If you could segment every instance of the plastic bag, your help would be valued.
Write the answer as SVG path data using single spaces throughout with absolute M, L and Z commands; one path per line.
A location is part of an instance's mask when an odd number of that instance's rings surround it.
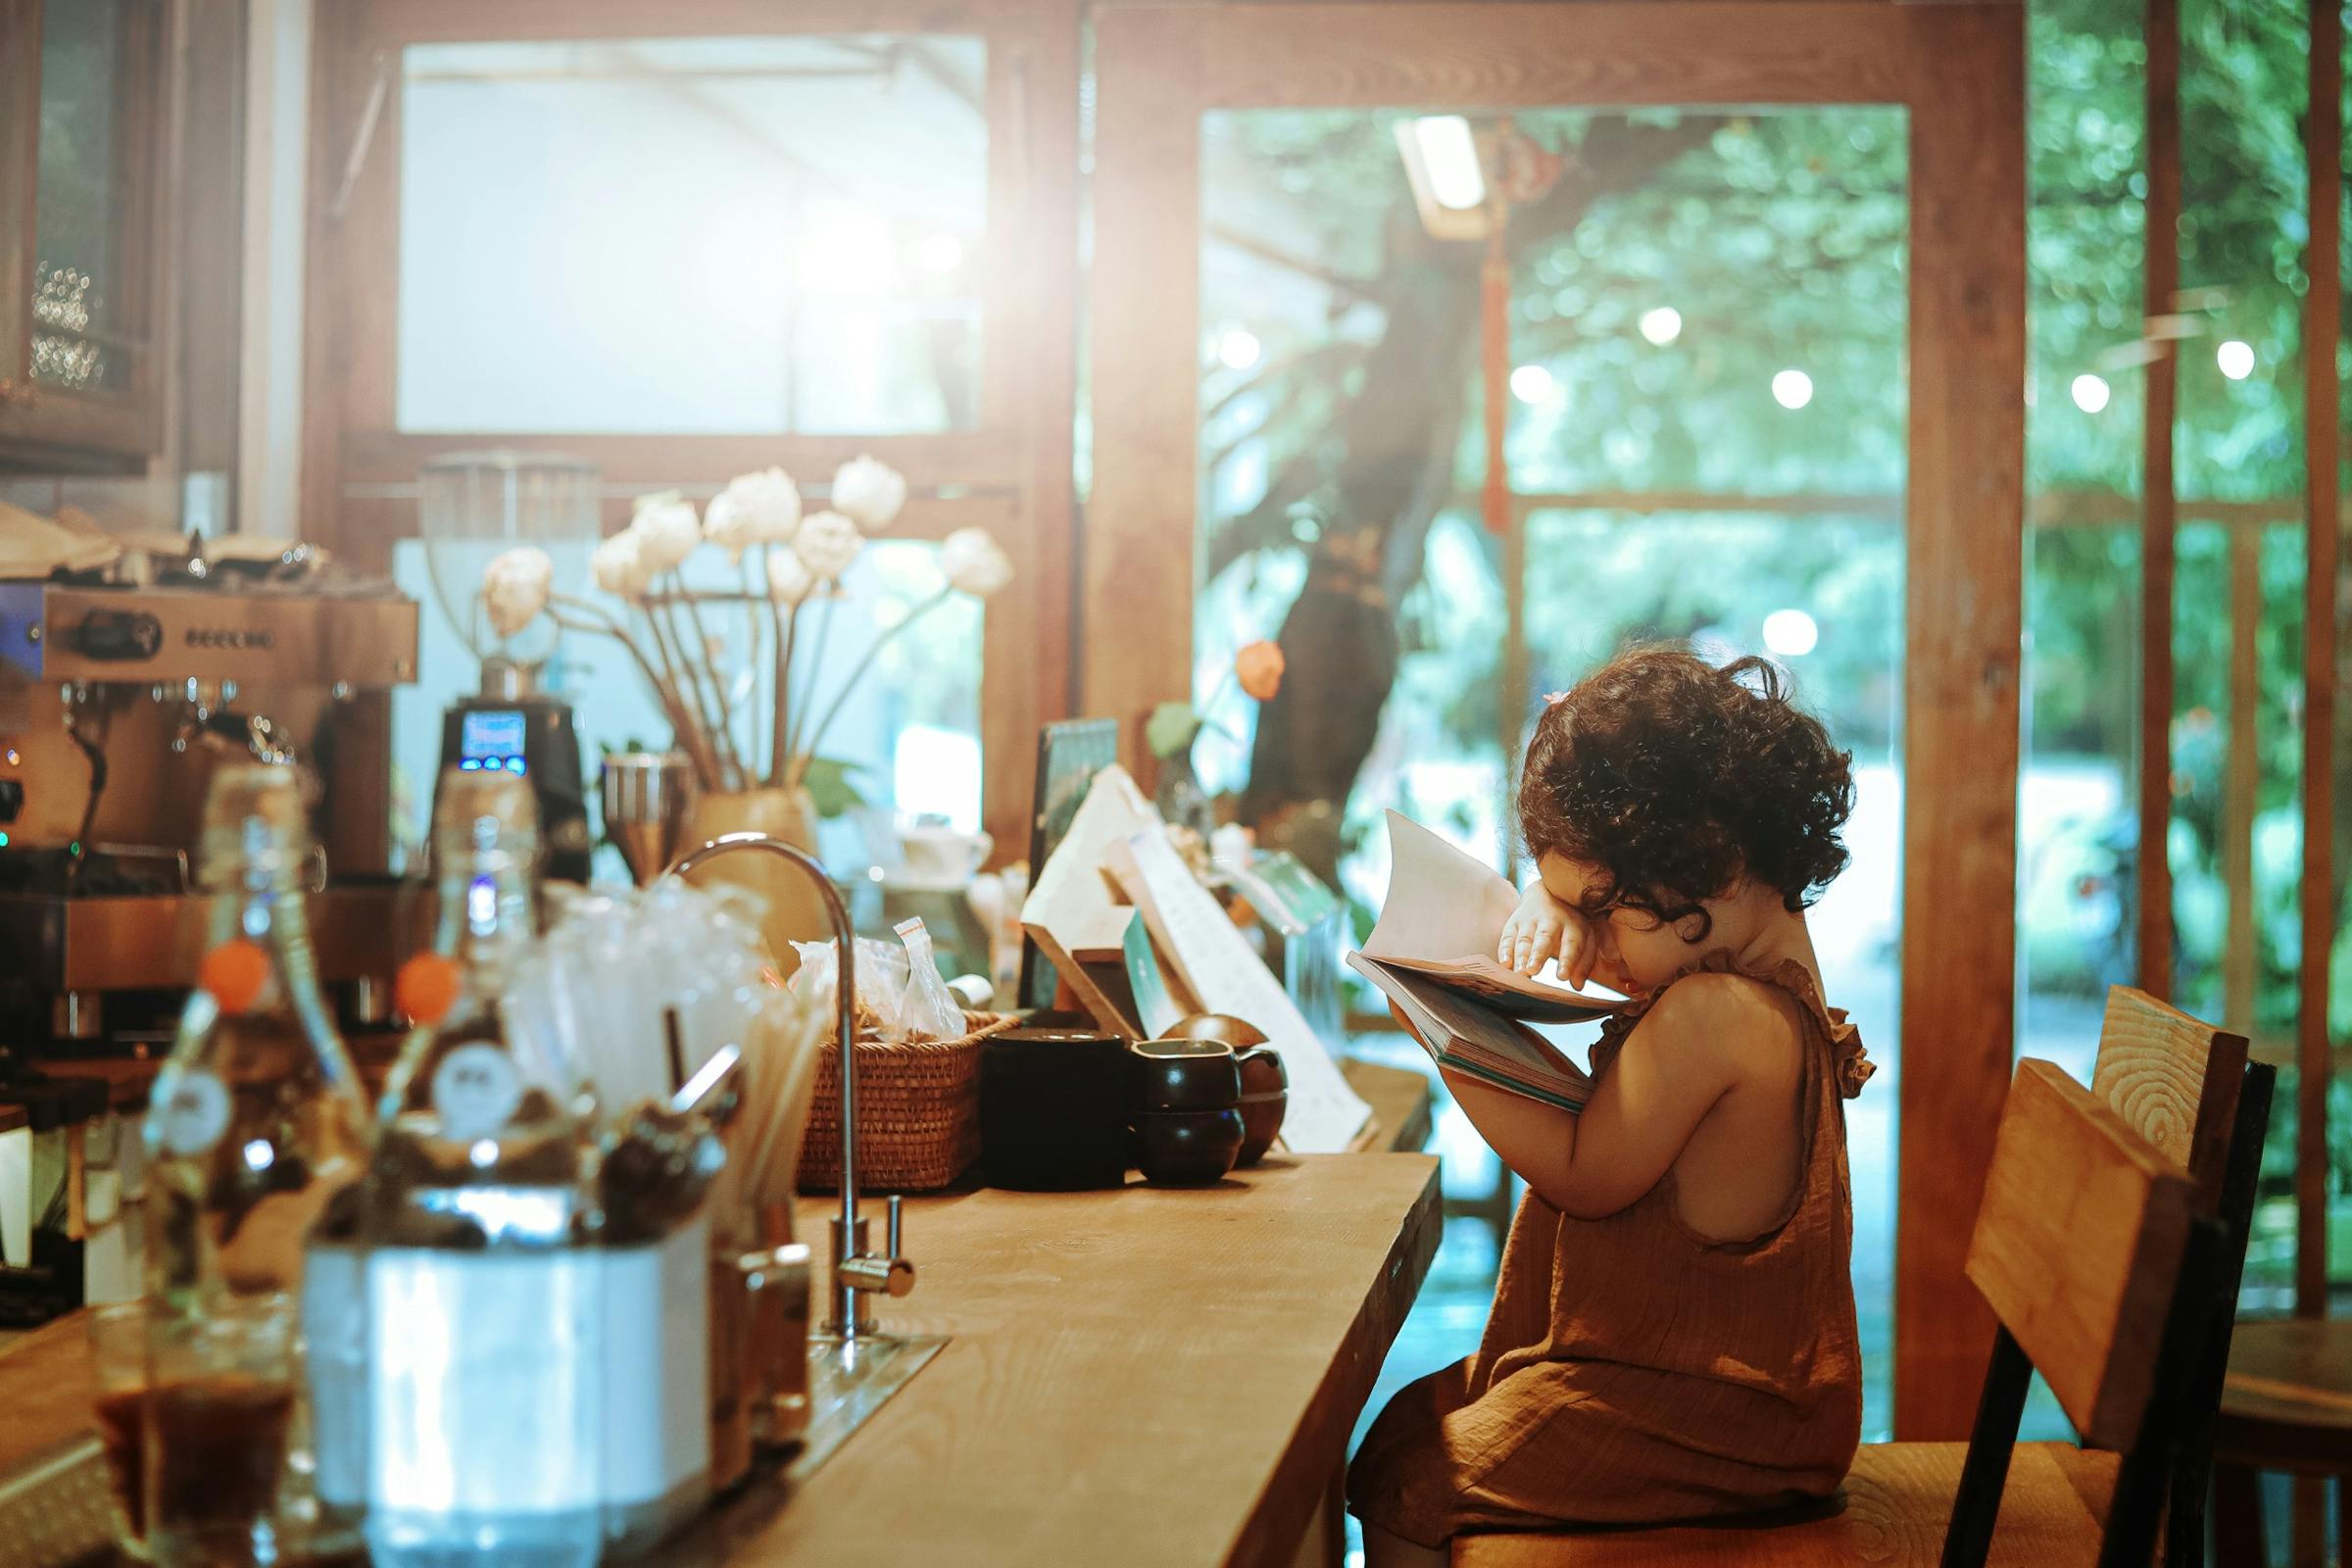
M 920 917 L 905 920 L 895 928 L 905 947 L 908 975 L 899 1014 L 901 1037 L 919 1033 L 938 1040 L 958 1040 L 966 1031 L 961 1007 L 933 957 L 932 940 Z
M 870 1030 L 892 1043 L 905 1036 L 898 1020 L 909 970 L 904 949 L 888 942 L 859 937 L 855 944 L 857 1026 L 860 1038 Z M 837 945 L 830 941 L 791 944 L 802 963 L 790 983 L 795 994 L 807 993 L 828 1022 L 828 1033 L 838 1033 L 833 1026 Z
M 929 935 L 919 919 L 909 919 L 897 928 L 901 943 L 859 937 L 855 944 L 856 993 L 860 1037 L 870 1030 L 886 1042 L 895 1043 L 915 1035 L 942 1040 L 959 1039 L 966 1031 L 962 1012 L 933 958 Z M 830 1019 L 833 1013 L 837 948 L 832 942 L 793 943 L 802 964 L 791 985 L 796 994 L 806 992 Z

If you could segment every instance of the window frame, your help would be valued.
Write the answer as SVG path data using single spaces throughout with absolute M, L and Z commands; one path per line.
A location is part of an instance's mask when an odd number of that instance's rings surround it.
M 844 460 L 869 453 L 902 470 L 910 498 L 892 537 L 936 540 L 962 526 L 986 526 L 1013 557 L 1017 576 L 986 609 L 980 680 L 985 821 L 1004 859 L 1024 853 L 1037 727 L 1070 712 L 1071 448 L 1075 379 L 1078 0 L 342 0 L 318 11 L 314 55 L 302 493 L 305 527 L 366 565 L 388 566 L 393 540 L 416 532 L 413 483 L 426 459 L 470 446 L 561 450 L 598 465 L 607 487 L 606 527 L 622 524 L 630 493 L 672 486 L 707 495 L 740 472 L 778 464 L 804 481 L 824 482 Z M 822 435 L 410 433 L 397 428 L 400 53 L 411 44 L 749 35 L 787 36 L 851 32 L 980 36 L 987 46 L 988 199 L 982 269 L 981 366 L 975 426 L 937 434 Z

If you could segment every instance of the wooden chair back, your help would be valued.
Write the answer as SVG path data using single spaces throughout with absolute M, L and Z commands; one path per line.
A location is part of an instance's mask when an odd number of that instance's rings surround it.
M 2188 1244 L 2195 1195 L 2186 1176 L 2102 1101 L 2047 1061 L 2021 1060 L 2003 1114 L 1965 1270 L 2089 1443 L 2128 1447 L 2135 1439 L 2156 1386 L 2157 1363 Z
M 2108 992 L 2091 1087 L 2094 1093 L 2116 1110 L 2133 1131 L 2190 1174 L 2201 1212 L 2218 1212 L 2248 1055 L 2248 1041 L 2181 1011 L 2137 989 L 2119 985 Z
M 2183 1166 L 2197 1192 L 2199 1212 L 2217 1215 L 2227 1231 L 2222 1261 L 2214 1273 L 2205 1345 L 2185 1390 L 2185 1408 L 2171 1467 L 2163 1555 L 2168 1568 L 2202 1568 L 2218 1409 L 2229 1361 L 2263 1145 L 2276 1082 L 2276 1067 L 2251 1060 L 2246 1038 L 2217 1028 L 2134 988 L 2116 985 L 2108 993 L 2092 1087 L 2141 1136 Z M 2157 1484 L 2143 1464 L 2118 1480 L 2144 1490 Z

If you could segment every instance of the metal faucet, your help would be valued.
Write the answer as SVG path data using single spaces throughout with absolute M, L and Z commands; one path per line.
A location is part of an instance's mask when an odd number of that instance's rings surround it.
M 854 1046 L 856 1014 L 854 930 L 845 906 L 819 861 L 807 852 L 764 833 L 745 831 L 722 835 L 680 858 L 664 874 L 682 877 L 722 855 L 745 850 L 766 851 L 784 858 L 817 885 L 837 949 L 836 979 L 840 1071 L 841 1214 L 830 1222 L 833 1304 L 831 1316 L 820 1326 L 822 1335 L 850 1344 L 886 1339 L 863 1298 L 878 1294 L 901 1298 L 912 1291 L 916 1270 L 903 1252 L 902 1198 L 888 1197 L 885 1250 L 878 1254 L 867 1252 L 867 1220 L 858 1214 L 857 1188 Z

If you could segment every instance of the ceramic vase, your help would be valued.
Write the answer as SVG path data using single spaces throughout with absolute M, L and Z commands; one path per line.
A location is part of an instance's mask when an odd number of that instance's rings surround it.
M 722 884 L 742 888 L 764 907 L 760 927 L 783 974 L 790 976 L 799 964 L 791 943 L 825 940 L 832 935 L 821 894 L 808 877 L 777 856 L 740 853 L 719 858 L 693 874 L 697 885 L 710 887 Z M 813 855 L 817 850 L 817 811 L 806 788 L 761 787 L 747 790 L 710 792 L 698 796 L 688 818 L 685 845 L 690 851 L 725 834 L 750 831 L 761 832 Z

